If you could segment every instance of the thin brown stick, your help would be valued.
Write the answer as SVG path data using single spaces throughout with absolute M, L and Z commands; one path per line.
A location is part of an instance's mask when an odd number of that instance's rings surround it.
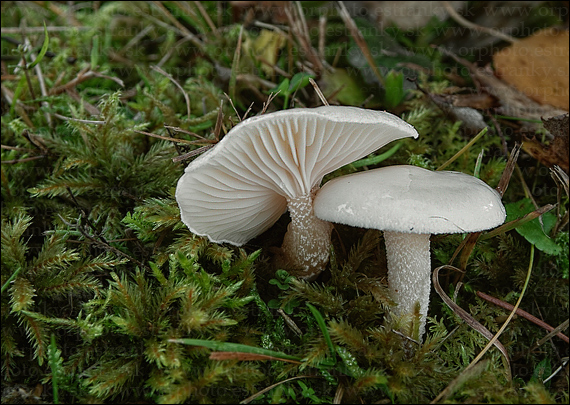
M 236 108 L 231 98 L 228 94 L 224 92 L 225 97 L 227 98 L 238 119 L 241 122 L 243 120 L 240 116 L 239 113 Z
M 194 37 L 194 36 L 184 25 L 180 23 L 160 1 L 153 1 L 152 3 L 159 9 L 176 28 L 182 33 L 186 36 Z
M 207 145 L 200 148 L 194 150 L 182 155 L 172 158 L 172 162 L 177 162 L 182 161 L 188 159 L 205 152 L 209 149 L 215 146 L 216 145 Z
M 252 102 L 244 114 L 242 118 L 242 120 L 245 120 L 250 112 L 251 112 L 252 108 L 254 104 L 254 102 Z
M 177 20 L 176 23 L 178 24 L 170 25 L 163 21 L 151 14 L 146 13 L 139 9 L 142 16 L 151 21 L 155 24 L 167 30 L 175 32 L 184 38 L 186 38 L 199 48 L 200 50 L 204 50 L 205 45 L 201 42 L 197 36 L 193 34 L 189 31 L 183 26 L 179 26 Z M 173 18 L 169 11 L 162 6 L 159 1 L 154 2 L 154 4 L 158 6 L 165 15 L 169 16 L 168 19 Z M 204 54 L 205 58 L 209 58 L 208 54 Z
M 71 98 L 78 103 L 82 104 L 83 108 L 85 108 L 86 112 L 93 116 L 99 116 L 100 114 L 100 110 L 96 107 L 82 98 L 75 88 L 71 88 L 66 90 L 66 94 Z
M 497 191 L 500 195 L 502 197 L 506 191 L 516 164 L 521 148 L 521 144 L 516 143 L 512 150 L 498 185 L 496 188 Z
M 168 73 L 166 72 L 161 68 L 157 66 L 151 66 L 151 70 L 152 69 L 168 78 L 171 82 L 177 86 L 182 93 L 186 102 L 188 119 L 190 120 L 191 118 L 191 107 L 190 100 L 188 95 L 181 85 Z
M 472 328 L 489 340 L 493 340 L 494 336 L 491 332 L 475 319 L 466 311 L 451 300 L 447 295 L 439 283 L 439 271 L 444 268 L 450 269 L 458 271 L 456 267 L 448 265 L 444 265 L 434 269 L 432 277 L 434 288 L 440 297 L 453 311 L 457 315 L 467 323 Z M 510 369 L 510 363 L 507 351 L 500 341 L 497 340 L 493 343 L 503 355 Z
M 508 42 L 513 43 L 519 42 L 519 40 L 498 30 L 492 28 L 480 26 L 471 22 L 467 20 L 456 12 L 454 8 L 450 5 L 448 1 L 441 1 L 446 10 L 453 19 L 461 25 L 478 32 L 483 32 L 492 36 L 499 38 Z
M 217 38 L 221 38 L 221 36 L 217 28 L 206 11 L 202 5 L 200 1 L 194 1 L 194 3 L 197 7 L 199 9 L 200 13 L 214 34 Z
M 555 206 L 551 204 L 548 204 L 539 208 L 534 211 L 529 213 L 522 217 L 504 224 L 497 228 L 485 234 L 481 238 L 481 240 L 485 240 L 506 232 L 520 226 L 525 223 L 535 219 L 539 217 L 543 214 L 552 210 Z
M 83 27 L 61 26 L 49 26 L 45 27 L 2 27 L 2 34 L 24 34 L 22 35 L 30 34 L 39 34 L 44 33 L 47 28 L 48 33 L 53 32 L 63 32 L 76 29 L 80 31 L 92 29 L 91 27 Z
M 194 141 L 190 141 L 183 139 L 179 139 L 160 135 L 147 132 L 138 130 L 134 130 L 134 132 L 144 135 L 156 138 L 173 142 L 181 143 L 190 145 L 194 145 L 204 143 L 204 140 Z
M 98 125 L 105 125 L 107 121 L 97 120 L 92 120 L 78 119 L 64 116 L 60 114 L 54 113 L 53 116 L 57 118 L 61 119 L 65 121 L 69 121 Z
M 285 76 L 283 77 L 291 78 L 292 76 L 287 72 L 280 68 L 276 65 L 271 63 L 264 58 L 260 56 L 256 56 L 257 61 L 258 60 L 265 65 L 271 68 L 280 75 Z
M 51 96 L 60 94 L 66 91 L 67 89 L 72 88 L 94 76 L 94 72 L 90 70 L 89 66 L 80 71 L 77 75 L 76 78 L 61 86 L 54 88 L 50 89 L 49 94 Z
M 214 138 L 219 141 L 223 123 L 223 100 L 220 100 L 220 105 L 218 111 L 217 117 L 214 129 Z
M 25 152 L 31 153 L 35 152 L 35 150 L 26 148 L 16 147 L 11 146 L 7 145 L 1 145 L 1 149 L 12 150 L 20 151 Z
M 372 55 L 368 46 L 362 35 L 348 11 L 344 5 L 342 1 L 339 1 L 340 15 L 343 20 L 345 24 L 349 29 L 351 35 L 365 57 L 367 61 L 373 72 L 382 86 L 386 84 L 383 76 L 377 66 Z
M 39 84 L 42 97 L 47 98 L 48 94 L 43 74 L 41 67 L 41 64 L 37 64 L 34 68 L 36 75 Z M 44 116 L 49 127 L 53 126 L 52 125 L 52 120 L 50 114 L 45 110 Z M 49 108 L 49 103 L 46 101 L 42 101 L 41 104 L 43 106 Z M 36 55 L 32 55 L 32 61 L 36 61 Z
M 110 245 L 101 235 L 93 236 L 88 233 L 80 224 L 73 224 L 67 221 L 59 214 L 57 214 L 61 221 L 67 226 L 72 227 L 76 229 L 86 238 L 92 243 L 100 247 L 110 250 L 116 254 L 129 260 L 141 267 L 148 268 L 145 264 L 127 254 L 116 248 Z M 85 217 L 89 224 L 90 222 L 86 216 Z M 94 226 L 90 225 L 92 228 Z
M 31 99 L 34 100 L 36 99 L 35 93 L 33 89 L 33 88 L 29 74 L 26 61 L 25 60 L 24 56 L 22 56 L 22 59 L 24 67 L 23 70 L 25 75 L 29 90 Z
M 261 354 L 247 353 L 238 352 L 220 351 L 215 351 L 211 353 L 209 359 L 212 360 L 228 360 L 251 361 L 259 361 L 270 360 L 281 361 L 299 365 L 303 363 L 295 360 L 286 359 L 278 357 Z
M 569 325 L 570 321 L 570 319 L 566 319 L 566 320 L 555 328 L 545 336 L 537 342 L 534 346 L 529 349 L 529 353 L 530 352 L 534 350 L 556 335 L 563 330 L 567 329 Z
M 200 135 L 190 131 L 184 129 L 179 127 L 164 125 L 164 128 L 178 132 L 181 132 L 194 137 L 201 139 L 205 142 L 215 142 Z
M 129 42 L 122 48 L 117 52 L 118 54 L 123 55 L 130 49 L 140 42 L 153 28 L 155 27 L 151 24 L 143 28 L 139 33 L 129 40 Z
M 266 102 L 263 105 L 260 115 L 265 113 L 271 103 L 280 92 L 282 90 L 280 90 L 275 93 L 271 93 L 268 97 Z
M 289 378 L 279 382 L 271 385 L 258 392 L 247 398 L 241 401 L 240 404 L 247 404 L 249 403 L 258 397 L 262 395 L 276 387 L 284 383 L 304 378 L 322 378 L 318 376 L 306 375 L 301 375 L 303 376 L 298 376 Z
M 309 81 L 315 90 L 322 103 L 326 106 L 329 106 L 329 104 L 326 98 L 320 89 L 317 83 L 311 78 L 309 78 Z
M 325 60 L 325 33 L 326 29 L 327 17 L 323 15 L 319 17 L 319 28 L 318 49 L 318 55 L 321 60 Z
M 26 158 L 21 159 L 9 160 L 3 161 L 0 163 L 5 164 L 14 164 L 26 162 L 41 159 L 47 156 L 43 155 L 40 155 L 38 156 L 34 156 Z
M 294 6 L 284 8 L 293 35 L 297 40 L 307 55 L 307 57 L 312 64 L 316 75 L 319 76 L 323 70 L 323 64 L 320 59 L 316 50 L 311 45 L 306 22 L 302 9 L 299 2 L 295 2 Z
M 549 325 L 543 321 L 527 312 L 519 308 L 516 310 L 516 314 L 526 319 L 547 330 L 550 332 L 554 331 L 555 328 Z M 491 296 L 479 291 L 475 293 L 481 298 L 496 305 L 509 311 L 513 310 L 514 306 L 497 298 Z M 556 335 L 567 343 L 570 343 L 568 336 L 567 336 L 562 333 L 557 333 Z

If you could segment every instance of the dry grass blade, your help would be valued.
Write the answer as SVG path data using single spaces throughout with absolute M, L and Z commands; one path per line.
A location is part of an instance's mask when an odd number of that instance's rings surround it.
M 23 151 L 21 152 L 32 153 L 36 151 L 32 149 L 23 148 L 19 147 L 15 147 L 7 145 L 1 145 L 0 147 L 1 149 L 10 150 Z
M 560 332 L 563 330 L 567 329 L 570 323 L 570 319 L 568 319 L 559 325 L 550 332 L 536 343 L 533 347 L 529 349 L 529 353 L 530 352 L 534 350 L 543 344 L 554 336 L 559 336 Z
M 345 24 L 348 28 L 353 38 L 358 46 L 365 57 L 373 72 L 382 86 L 385 86 L 385 81 L 383 76 L 377 66 L 373 58 L 369 48 L 365 40 L 345 6 L 342 1 L 338 1 L 340 12 L 339 13 Z
M 518 143 L 516 143 L 512 150 L 504 170 L 498 185 L 496 189 L 502 197 L 506 191 L 516 165 L 521 148 L 521 145 Z
M 484 371 L 488 364 L 488 361 L 483 361 L 478 364 L 470 370 L 468 372 L 459 374 L 455 379 L 451 381 L 447 387 L 443 390 L 435 400 L 431 402 L 433 404 L 442 399 L 448 399 L 455 391 L 461 387 L 461 385 L 470 379 L 475 377 L 479 375 Z
M 552 332 L 556 329 L 527 312 L 519 308 L 516 310 L 516 314 L 522 317 L 551 332 Z M 496 305 L 508 310 L 511 311 L 514 309 L 514 306 L 508 303 L 494 297 L 488 295 L 480 291 L 477 291 L 476 294 L 481 298 Z M 567 336 L 560 332 L 556 333 L 556 335 L 567 343 L 570 343 L 568 336 Z
M 302 375 L 300 376 L 292 377 L 267 387 L 251 396 L 241 401 L 240 404 L 247 404 L 254 400 L 258 397 L 262 395 L 276 387 L 282 384 L 299 379 L 308 378 L 320 378 L 317 376 L 306 375 Z
M 228 94 L 224 92 L 224 95 L 228 100 L 237 117 L 240 122 L 243 120 L 242 117 L 240 117 L 239 113 L 236 108 L 232 100 Z M 230 116 L 230 121 L 232 121 L 231 118 Z
M 307 24 L 303 12 L 300 2 L 295 2 L 293 7 L 285 7 L 284 10 L 291 28 L 293 35 L 298 41 L 301 46 L 306 53 L 310 63 L 312 64 L 312 68 L 317 76 L 319 76 L 323 70 L 323 64 L 318 55 L 317 51 L 312 47 Z
M 34 156 L 26 158 L 11 160 L 4 160 L 0 163 L 3 164 L 14 164 L 26 162 L 41 159 L 47 157 L 43 155 L 39 155 L 41 156 Z
M 518 42 L 519 40 L 504 33 L 495 29 L 486 27 L 480 26 L 469 21 L 464 18 L 456 12 L 454 8 L 450 5 L 448 1 L 441 1 L 446 10 L 455 21 L 464 26 L 475 31 L 487 33 L 488 34 L 501 39 L 502 40 L 512 43 Z
M 492 333 L 475 319 L 466 311 L 451 300 L 447 295 L 439 283 L 439 271 L 444 268 L 451 269 L 451 270 L 460 271 L 458 268 L 448 265 L 444 265 L 437 268 L 433 271 L 432 280 L 433 280 L 434 288 L 443 301 L 453 310 L 453 312 L 466 322 L 470 326 L 486 338 L 492 340 L 494 336 Z M 510 363 L 508 353 L 503 345 L 499 341 L 495 341 L 494 344 L 503 355 L 510 369 Z
M 198 138 L 202 140 L 206 143 L 215 143 L 218 141 L 208 139 L 200 135 L 195 133 L 178 127 L 166 125 L 163 127 L 169 130 L 173 130 L 177 132 L 181 132 L 194 137 Z M 174 138 L 173 138 L 171 139 L 176 139 Z
M 299 365 L 303 363 L 293 360 L 276 357 L 267 355 L 250 353 L 235 352 L 221 351 L 211 352 L 209 359 L 214 360 L 228 360 L 251 361 L 256 361 L 273 360 L 287 362 Z
M 183 87 L 169 74 L 159 67 L 157 66 L 151 66 L 151 70 L 152 69 L 166 77 L 178 87 L 184 96 L 187 107 L 187 111 L 188 119 L 191 119 L 191 107 L 189 98 L 188 94 L 184 91 Z
M 459 267 L 462 271 L 466 269 L 469 258 L 479 239 L 481 232 L 473 232 L 464 240 L 465 244 L 460 256 L 459 263 Z
M 551 176 L 558 182 L 562 185 L 568 197 L 569 193 L 569 178 L 568 174 L 563 171 L 560 166 L 556 165 L 555 165 L 550 169 L 551 171 Z
M 153 1 L 152 3 L 158 8 L 181 34 L 186 37 L 191 38 L 189 39 L 203 51 L 204 44 L 193 34 L 182 24 L 180 23 L 160 1 Z M 140 12 L 144 15 L 146 13 Z M 152 17 L 151 15 L 146 17 Z
M 185 154 L 172 158 L 172 162 L 177 162 L 185 160 L 193 157 L 203 153 L 215 146 L 216 145 L 207 145 L 200 148 L 191 151 Z
M 252 108 L 254 104 L 254 102 L 252 102 L 244 114 L 242 118 L 242 120 L 245 120 L 250 112 L 251 112 Z
M 263 105 L 260 115 L 264 114 L 267 110 L 272 101 L 274 100 L 281 91 L 282 90 L 280 90 L 275 93 L 271 93 L 268 97 L 266 101 Z
M 209 15 L 202 5 L 200 1 L 194 1 L 193 3 L 195 4 L 199 11 L 202 16 L 212 31 L 214 35 L 218 38 L 222 38 L 217 28 L 211 19 Z
M 230 101 L 236 99 L 236 86 L 240 60 L 241 56 L 241 51 L 243 39 L 243 25 L 240 28 L 237 45 L 236 44 L 236 49 L 232 63 L 230 75 L 229 86 L 229 96 Z M 233 107 L 233 102 L 231 102 L 231 103 Z
M 504 347 L 498 342 L 498 338 L 506 328 L 515 314 L 524 296 L 530 280 L 534 261 L 534 254 L 535 250 L 534 245 L 531 245 L 530 252 L 529 266 L 527 272 L 526 278 L 518 299 L 509 316 L 495 335 L 491 337 L 488 344 L 483 349 L 460 374 L 457 378 L 459 378 L 473 369 L 493 344 L 503 353 L 506 364 L 506 368 L 508 380 L 511 381 L 512 379 L 510 362 Z M 460 315 L 465 320 L 470 319 L 469 324 L 471 321 L 479 323 L 462 309 L 453 303 L 445 293 L 438 282 L 438 274 L 440 269 L 446 267 L 456 269 L 452 266 L 444 266 L 434 269 L 433 278 L 434 286 L 437 292 L 447 305 L 454 304 L 450 307 L 458 314 L 463 313 L 467 315 L 467 319 Z M 446 387 L 431 403 L 436 403 L 448 392 Z M 481 325 L 482 329 L 478 328 L 475 330 L 487 337 L 486 333 L 491 333 Z
M 222 128 L 223 120 L 223 100 L 220 101 L 220 106 L 218 112 L 214 130 L 214 135 L 215 139 L 220 140 L 220 136 Z
M 144 135 L 156 138 L 173 142 L 186 144 L 190 145 L 194 145 L 198 143 L 202 143 L 205 142 L 201 140 L 199 141 L 191 141 L 164 136 L 147 132 L 138 130 L 134 130 L 134 132 Z
M 569 196 L 569 177 L 567 173 L 558 165 L 554 165 L 550 170 L 551 176 L 559 186 L 557 192 L 557 216 L 559 219 L 556 224 L 554 230 L 552 234 L 555 235 L 559 232 L 558 231 L 567 225 L 569 221 L 570 215 L 570 211 L 566 210 L 566 213 L 562 215 L 561 213 L 562 201 L 562 194 L 560 190 L 560 186 L 563 188 L 567 196 Z
M 70 121 L 88 124 L 99 125 L 104 125 L 108 122 L 105 121 L 99 120 L 92 120 L 78 119 L 64 116 L 60 114 L 54 113 L 53 112 L 53 116 L 62 120 L 66 121 Z
M 555 206 L 551 204 L 548 204 L 539 208 L 532 212 L 527 214 L 523 217 L 506 223 L 482 236 L 480 240 L 485 240 L 506 232 L 523 225 L 523 224 L 541 216 L 543 214 L 553 209 Z
M 72 88 L 94 76 L 95 76 L 94 72 L 90 70 L 90 66 L 83 69 L 77 74 L 76 78 L 70 81 L 64 85 L 50 89 L 51 90 L 47 93 L 51 96 L 58 95 L 66 91 L 67 89 Z
M 442 170 L 446 167 L 452 163 L 458 158 L 465 152 L 476 142 L 483 136 L 487 133 L 488 130 L 489 129 L 485 127 L 472 139 L 460 150 L 453 156 L 436 169 L 436 171 L 438 171 Z
M 329 104 L 324 95 L 320 89 L 317 83 L 311 78 L 309 78 L 309 81 L 314 88 L 321 101 L 325 106 L 329 106 Z
M 340 404 L 342 403 L 342 399 L 344 395 L 345 392 L 344 385 L 341 383 L 340 382 L 335 393 L 334 399 L 333 400 L 333 404 Z

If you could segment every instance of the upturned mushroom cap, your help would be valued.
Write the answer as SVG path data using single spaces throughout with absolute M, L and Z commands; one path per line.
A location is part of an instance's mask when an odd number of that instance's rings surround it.
M 324 220 L 353 226 L 405 233 L 426 234 L 474 232 L 492 228 L 505 222 L 506 213 L 498 193 L 481 180 L 467 174 L 456 172 L 436 172 L 413 166 L 390 166 L 340 177 L 325 184 L 316 197 L 314 203 L 314 210 L 317 217 Z
M 176 193 L 182 220 L 193 233 L 207 237 L 214 242 L 227 242 L 239 246 L 270 228 L 286 210 L 288 201 L 293 200 L 300 196 L 309 196 L 320 183 L 324 175 L 342 166 L 369 154 L 395 139 L 418 136 L 414 128 L 397 117 L 389 113 L 350 107 L 326 106 L 312 109 L 298 109 L 286 110 L 250 118 L 238 124 L 212 149 L 190 163 L 178 183 Z

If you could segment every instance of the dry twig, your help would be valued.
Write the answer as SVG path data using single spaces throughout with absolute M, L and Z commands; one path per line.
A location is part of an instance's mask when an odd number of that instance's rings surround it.
M 441 1 L 446 10 L 453 19 L 460 24 L 472 30 L 485 33 L 501 39 L 511 43 L 515 43 L 519 41 L 519 40 L 498 30 L 491 28 L 480 26 L 471 22 L 467 20 L 456 12 L 454 8 L 450 5 L 448 1 Z
M 555 328 L 551 326 L 527 312 L 519 308 L 516 310 L 516 314 L 528 320 L 545 329 L 550 332 L 554 332 Z M 514 310 L 514 306 L 508 303 L 479 291 L 475 292 L 479 297 L 500 307 L 510 311 Z M 556 333 L 556 335 L 567 343 L 570 343 L 568 336 L 567 336 L 560 332 Z

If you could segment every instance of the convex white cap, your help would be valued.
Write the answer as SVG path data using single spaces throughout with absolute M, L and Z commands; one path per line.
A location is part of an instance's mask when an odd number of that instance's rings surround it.
M 482 181 L 472 176 L 456 172 L 435 172 L 414 166 L 391 166 L 340 177 L 325 184 L 316 197 L 314 203 L 314 215 L 322 220 L 354 226 L 383 230 L 387 256 L 389 289 L 398 305 L 394 311 L 395 315 L 408 317 L 415 313 L 419 303 L 419 318 L 403 325 L 404 332 L 420 341 L 425 331 L 431 283 L 430 233 L 453 233 L 474 232 L 492 228 L 504 222 L 506 214 L 498 193 Z
M 390 166 L 340 177 L 326 183 L 315 198 L 314 205 L 315 216 L 323 220 L 353 226 L 406 233 L 428 234 L 476 232 L 496 227 L 504 222 L 506 213 L 499 194 L 484 182 L 472 176 L 458 172 L 430 171 L 416 166 L 404 165 L 402 166 Z

